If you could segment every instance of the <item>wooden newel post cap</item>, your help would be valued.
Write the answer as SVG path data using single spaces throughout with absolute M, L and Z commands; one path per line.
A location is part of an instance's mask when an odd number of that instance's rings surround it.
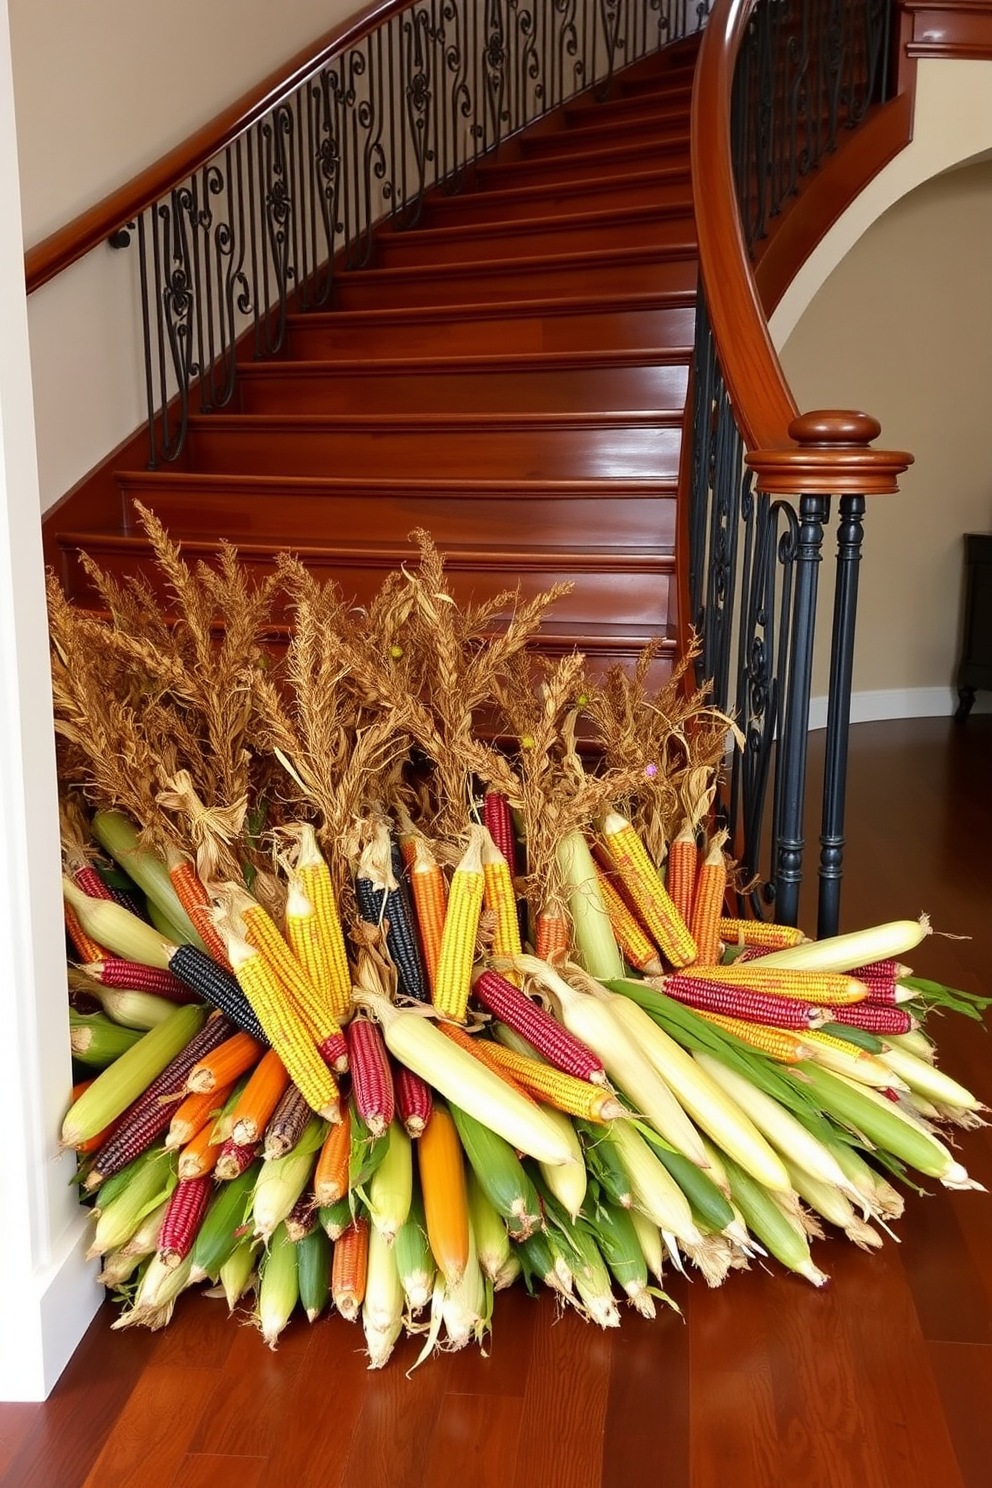
M 892 494 L 898 490 L 897 479 L 914 460 L 908 452 L 873 449 L 870 442 L 882 432 L 879 421 L 866 413 L 844 410 L 818 410 L 797 416 L 788 426 L 787 437 L 794 443 L 748 453 L 745 464 L 754 472 L 756 489 L 774 496 L 823 495 L 869 495 Z
M 787 431 L 790 439 L 803 446 L 867 445 L 881 433 L 881 424 L 872 416 L 859 412 L 843 410 L 817 410 L 800 415 L 791 422 Z

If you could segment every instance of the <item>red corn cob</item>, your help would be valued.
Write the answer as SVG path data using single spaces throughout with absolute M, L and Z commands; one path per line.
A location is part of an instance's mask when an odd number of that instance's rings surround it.
M 401 1065 L 395 1065 L 393 1069 L 394 1087 L 397 1111 L 408 1137 L 416 1138 L 421 1135 L 431 1114 L 433 1098 L 431 1088 L 419 1075 Z
M 337 1030 L 325 1038 L 318 1046 L 318 1051 L 328 1068 L 337 1073 L 345 1073 L 349 1068 L 349 1049 L 343 1031 Z
M 261 1150 L 261 1142 L 239 1144 L 230 1139 L 221 1144 L 214 1172 L 215 1178 L 221 1181 L 230 1181 L 240 1176 L 254 1161 Z
M 870 978 L 863 983 L 868 989 L 868 996 L 865 1000 L 877 1005 L 894 1006 L 899 999 L 897 983 L 894 979 Z
M 476 995 L 486 1008 L 518 1033 L 552 1064 L 566 1073 L 601 1084 L 605 1082 L 605 1071 L 597 1056 L 537 1004 L 497 973 L 485 970 L 475 979 L 474 988 Z
M 909 969 L 903 964 L 892 958 L 872 962 L 851 970 L 850 975 L 867 983 L 879 980 L 887 982 L 893 982 L 910 973 Z
M 88 863 L 73 871 L 73 878 L 78 885 L 89 897 L 109 900 L 114 897 L 109 886 L 105 882 L 95 868 Z
M 507 798 L 501 792 L 487 791 L 483 798 L 483 820 L 501 854 L 507 860 L 512 878 L 517 876 L 516 852 L 516 841 L 511 812 Z
M 747 1021 L 792 1030 L 809 1030 L 832 1020 L 834 1012 L 797 999 L 756 992 L 746 988 L 730 987 L 716 979 L 689 978 L 674 974 L 663 979 L 663 990 L 675 1000 L 701 1010 Z
M 193 1003 L 200 1000 L 195 992 L 169 971 L 114 957 L 108 957 L 83 965 L 81 969 L 94 980 L 104 987 L 149 992 L 177 1004 Z
M 862 1003 L 851 1006 L 831 1009 L 831 1021 L 841 1023 L 880 1035 L 909 1033 L 915 1025 L 915 1021 L 907 1011 L 894 1005 L 883 1006 L 870 1003 Z
M 149 1147 L 168 1127 L 175 1110 L 184 1097 L 186 1080 L 196 1062 L 233 1033 L 233 1027 L 224 1016 L 215 1015 L 210 1017 L 190 1042 L 122 1115 L 110 1138 L 98 1151 L 85 1183 L 86 1190 L 90 1191 Z
M 172 1195 L 163 1219 L 158 1239 L 158 1255 L 166 1266 L 178 1266 L 189 1253 L 201 1225 L 213 1188 L 212 1178 L 208 1175 L 179 1181 Z
M 378 1026 L 367 1018 L 356 1018 L 348 1025 L 347 1038 L 352 1077 L 352 1085 L 356 1108 L 374 1137 L 384 1134 L 393 1118 L 395 1107 L 395 1098 L 391 1072 L 384 1042 Z

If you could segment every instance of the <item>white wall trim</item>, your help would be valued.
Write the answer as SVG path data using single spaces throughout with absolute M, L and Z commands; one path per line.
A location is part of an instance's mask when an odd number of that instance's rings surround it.
M 958 703 L 957 689 L 950 687 L 925 687 L 913 689 L 887 689 L 852 693 L 851 724 L 888 720 L 931 717 L 952 717 Z M 809 726 L 811 730 L 825 728 L 827 715 L 827 698 L 823 696 L 810 699 Z M 975 714 L 992 713 L 992 692 L 977 692 L 973 710 Z

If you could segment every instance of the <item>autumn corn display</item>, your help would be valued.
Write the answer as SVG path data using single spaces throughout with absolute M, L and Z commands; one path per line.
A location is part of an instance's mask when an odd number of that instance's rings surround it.
M 932 928 L 922 916 L 815 942 L 794 928 L 739 917 L 748 896 L 713 803 L 732 723 L 686 686 L 684 667 L 655 693 L 645 683 L 652 659 L 593 678 L 580 655 L 539 663 L 528 646 L 560 590 L 461 603 L 428 536 L 416 534 L 419 554 L 360 608 L 287 555 L 258 583 L 226 548 L 215 567 L 190 567 L 151 513 L 139 507 L 169 599 L 144 584 L 120 584 L 87 562 L 102 613 L 78 611 L 50 584 L 53 683 L 60 768 L 71 1048 L 78 1081 L 60 1138 L 78 1153 L 80 1194 L 93 1210 L 92 1252 L 121 1308 L 115 1327 L 164 1327 L 189 1288 L 208 1287 L 275 1347 L 288 1326 L 354 1326 L 372 1368 L 384 1366 L 405 1333 L 413 1339 L 408 1365 L 488 1339 L 500 1316 L 496 1293 L 515 1283 L 608 1329 L 674 1304 L 664 1285 L 672 1271 L 717 1287 L 759 1259 L 822 1287 L 838 1235 L 877 1250 L 903 1211 L 898 1181 L 975 1188 L 948 1132 L 982 1122 L 981 1098 L 938 1067 L 927 1014 L 936 1006 L 979 1016 L 985 999 L 916 978 L 906 962 Z M 287 621 L 291 640 L 277 659 L 265 643 Z

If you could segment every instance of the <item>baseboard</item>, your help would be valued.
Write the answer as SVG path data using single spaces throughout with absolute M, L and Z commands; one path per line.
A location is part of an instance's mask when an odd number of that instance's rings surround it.
M 953 716 L 959 701 L 956 689 L 949 687 L 930 687 L 926 688 L 870 690 L 851 694 L 851 723 L 855 723 L 911 718 Z M 812 730 L 826 727 L 827 697 L 811 698 L 808 727 Z M 979 692 L 976 696 L 973 713 L 992 713 L 992 693 Z
M 9 1294 L 4 1296 L 4 1346 L 0 1351 L 0 1402 L 38 1402 L 46 1400 L 106 1295 L 96 1280 L 99 1264 L 84 1257 L 93 1234 L 90 1212 L 81 1210 L 55 1245 L 49 1264 L 28 1281 L 9 1279 Z

